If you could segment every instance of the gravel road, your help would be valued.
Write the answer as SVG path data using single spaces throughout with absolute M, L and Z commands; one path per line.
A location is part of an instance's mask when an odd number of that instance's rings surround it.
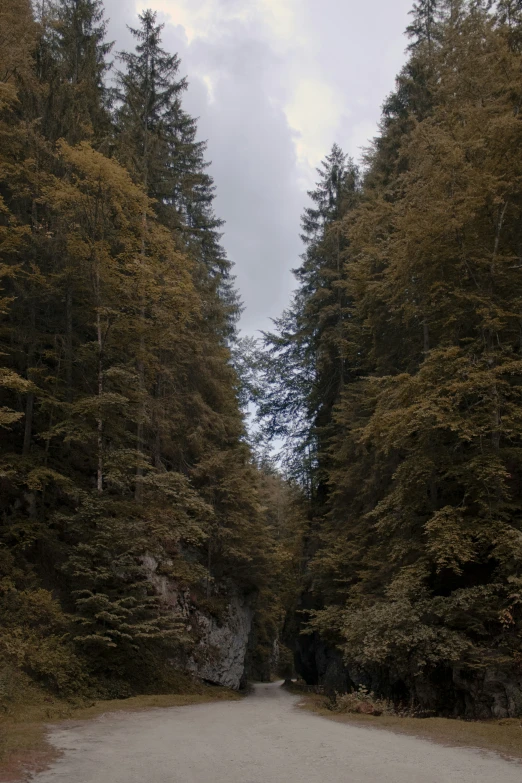
M 444 747 L 427 741 L 385 731 L 336 723 L 294 708 L 298 699 L 274 684 L 256 686 L 253 695 L 240 702 L 223 702 L 134 713 L 109 714 L 97 720 L 53 729 L 50 741 L 65 753 L 49 770 L 34 777 L 36 783 L 490 783 L 522 783 L 522 765 L 477 751 Z

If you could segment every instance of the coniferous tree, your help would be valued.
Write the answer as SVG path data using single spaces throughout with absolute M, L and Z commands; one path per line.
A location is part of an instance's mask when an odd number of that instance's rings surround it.
M 306 209 L 302 220 L 303 238 L 306 248 L 302 266 L 295 272 L 305 299 L 303 317 L 303 329 L 308 335 L 315 358 L 315 388 L 311 394 L 309 404 L 315 415 L 315 425 L 318 431 L 330 421 L 332 408 L 350 372 L 346 340 L 347 322 L 350 318 L 350 301 L 346 294 L 346 280 L 348 244 L 340 222 L 357 202 L 359 179 L 358 169 L 336 144 L 319 169 L 321 177 L 316 190 L 308 193 L 315 206 Z
M 347 212 L 354 208 L 358 198 L 359 176 L 357 168 L 335 144 L 318 171 L 320 178 L 316 190 L 308 192 L 314 206 L 305 209 L 302 220 L 302 238 L 306 248 L 301 265 L 295 272 L 300 285 L 292 307 L 276 324 L 280 333 L 266 337 L 271 356 L 267 366 L 266 400 L 261 406 L 261 417 L 266 419 L 269 432 L 278 436 L 290 434 L 290 427 L 300 443 L 300 460 L 313 466 L 328 437 L 332 408 L 350 372 L 349 341 L 346 337 L 351 305 L 346 286 L 348 244 L 341 223 Z
M 111 132 L 109 110 L 110 99 L 106 79 L 110 66 L 107 60 L 113 46 L 106 41 L 107 24 L 104 19 L 104 10 L 101 0 L 57 0 L 57 2 L 45 5 L 45 12 L 41 20 L 41 33 L 37 56 L 38 75 L 45 87 L 42 93 L 39 107 L 42 114 L 42 129 L 45 136 L 52 141 L 62 138 L 73 144 L 87 139 L 97 144 L 107 143 Z
M 35 25 L 29 2 L 9 0 L 2 14 L 9 37 L 0 40 L 0 130 L 3 140 L 0 179 L 1 362 L 0 459 L 2 477 L 0 543 L 1 666 L 12 666 L 61 691 L 93 686 L 101 693 L 128 693 L 141 687 L 159 687 L 169 659 L 180 662 L 194 639 L 158 594 L 157 584 L 167 577 L 202 600 L 238 591 L 255 595 L 268 580 L 274 551 L 256 494 L 257 473 L 246 441 L 228 340 L 235 305 L 224 298 L 231 281 L 212 209 L 213 187 L 204 162 L 204 146 L 196 141 L 196 123 L 182 111 L 175 74 L 179 60 L 161 51 L 153 16 L 149 14 L 149 42 L 127 61 L 135 82 L 126 81 L 114 128 L 104 81 L 109 65 L 101 3 L 88 0 L 66 0 L 46 6 Z M 151 103 L 147 90 L 151 85 L 158 101 Z M 105 154 L 115 147 L 120 162 Z M 145 61 L 145 79 L 138 71 Z
M 121 157 L 132 169 L 136 178 L 153 198 L 157 199 L 160 211 L 165 205 L 163 199 L 169 199 L 171 205 L 179 212 L 182 204 L 176 202 L 176 190 L 179 185 L 179 168 L 175 163 L 180 151 L 181 126 L 183 121 L 179 96 L 187 87 L 186 79 L 178 79 L 179 58 L 164 51 L 160 46 L 162 25 L 156 24 L 156 15 L 151 11 L 146 11 L 140 16 L 141 28 L 130 30 L 137 42 L 135 52 L 124 52 L 119 55 L 126 70 L 118 73 L 119 97 L 120 105 L 117 118 L 120 132 Z
M 409 48 L 414 49 L 425 42 L 430 53 L 434 43 L 437 38 L 437 23 L 439 19 L 439 0 L 419 0 L 419 2 L 415 2 L 410 13 L 412 17 L 412 22 L 407 28 L 407 35 L 413 40 Z
M 514 50 L 519 52 L 522 44 L 522 3 L 518 0 L 499 0 L 496 5 L 495 12 L 496 17 L 501 26 L 508 36 L 511 46 Z
M 230 265 L 220 244 L 220 230 L 222 223 L 213 213 L 214 185 L 204 158 L 207 143 L 197 140 L 197 122 L 183 110 L 181 98 L 187 87 L 187 80 L 178 76 L 180 61 L 177 55 L 170 55 L 161 48 L 161 33 L 164 26 L 156 23 L 156 14 L 149 10 L 139 16 L 141 27 L 131 31 L 137 42 L 136 52 L 123 52 L 119 56 L 126 69 L 119 73 L 118 80 L 120 106 L 117 113 L 120 157 L 133 169 L 137 178 L 156 201 L 159 217 L 178 232 L 179 240 L 202 267 L 199 277 L 199 285 L 209 289 L 210 302 L 219 293 L 230 327 L 237 316 L 238 303 L 230 279 Z M 218 311 L 215 318 L 222 317 Z
M 471 715 L 518 714 L 522 701 L 518 677 L 520 610 L 518 601 L 520 444 L 516 424 L 520 410 L 519 245 L 520 171 L 515 151 L 519 143 L 516 78 L 520 55 L 510 39 L 508 23 L 497 23 L 484 4 L 444 3 L 437 41 L 430 57 L 430 109 L 401 124 L 385 122 L 359 208 L 344 218 L 354 260 L 350 266 L 352 310 L 364 376 L 350 378 L 336 404 L 326 468 L 330 491 L 329 515 L 316 523 L 318 549 L 309 565 L 306 583 L 317 608 L 310 627 L 326 641 L 342 648 L 353 684 L 370 685 L 398 699 L 408 694 L 429 709 L 464 711 Z M 486 665 L 500 680 L 511 677 L 517 695 L 509 702 L 500 685 L 492 698 L 482 689 Z M 401 161 L 381 175 L 387 155 Z M 412 59 L 426 56 L 421 45 L 413 50 Z

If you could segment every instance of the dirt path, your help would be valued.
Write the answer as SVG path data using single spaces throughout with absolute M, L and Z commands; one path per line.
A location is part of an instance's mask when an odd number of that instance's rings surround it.
M 422 740 L 389 732 L 334 723 L 294 708 L 298 699 L 275 685 L 257 685 L 254 694 L 241 702 L 224 702 L 130 714 L 108 715 L 99 719 L 53 730 L 50 740 L 65 753 L 49 770 L 34 777 L 35 783 L 493 783 L 521 783 L 522 766 L 479 751 L 448 748 Z

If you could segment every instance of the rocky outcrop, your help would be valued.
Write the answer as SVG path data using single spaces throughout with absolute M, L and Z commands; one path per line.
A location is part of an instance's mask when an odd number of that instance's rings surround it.
M 252 611 L 241 596 L 236 594 L 229 598 L 227 610 L 223 617 L 218 620 L 214 617 L 202 613 L 196 610 L 192 612 L 192 622 L 196 624 L 199 641 L 187 663 L 187 669 L 202 679 L 234 689 L 240 688 L 243 683 L 246 656 L 253 615 Z
M 459 694 L 463 705 L 463 712 L 466 716 L 478 719 L 518 717 L 522 715 L 522 672 L 510 672 L 494 667 L 480 672 L 468 672 L 458 669 L 453 669 L 452 674 L 453 685 Z
M 323 641 L 318 633 L 296 637 L 294 644 L 296 672 L 310 685 L 318 685 L 330 696 L 356 690 L 361 686 L 381 697 L 389 700 L 398 706 L 407 707 L 413 702 L 421 713 L 473 719 L 499 719 L 520 717 L 522 713 L 522 672 L 509 671 L 492 661 L 491 668 L 476 670 L 453 666 L 441 667 L 409 678 L 385 668 L 364 668 L 344 661 L 341 653 L 335 646 Z
M 312 634 L 302 635 L 297 637 L 294 643 L 295 659 L 295 666 L 297 674 L 309 685 L 320 685 L 329 696 L 338 693 L 344 693 L 352 689 L 354 685 L 350 678 L 341 654 L 335 647 L 324 642 L 316 632 Z
M 243 685 L 248 644 L 252 626 L 253 612 L 245 596 L 231 588 L 220 594 L 221 603 L 224 607 L 217 616 L 199 607 L 190 590 L 181 588 L 177 583 L 168 577 L 158 573 L 158 563 L 153 556 L 148 555 L 143 558 L 143 563 L 148 572 L 150 580 L 164 603 L 182 623 L 194 642 L 191 652 L 183 662 L 183 668 L 203 680 L 237 690 Z

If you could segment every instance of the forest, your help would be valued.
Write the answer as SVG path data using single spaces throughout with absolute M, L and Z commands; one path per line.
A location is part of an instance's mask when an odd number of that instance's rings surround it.
M 181 672 L 209 672 L 203 628 L 226 625 L 234 600 L 248 620 L 243 681 L 295 674 L 333 694 L 365 688 L 384 699 L 434 714 L 482 718 L 522 716 L 522 0 L 416 0 L 410 16 L 407 60 L 382 108 L 380 128 L 359 165 L 336 143 L 322 163 L 300 225 L 304 251 L 295 273 L 297 285 L 291 304 L 261 340 L 243 339 L 237 327 L 242 304 L 222 241 L 223 224 L 214 211 L 215 188 L 196 120 L 184 110 L 180 58 L 162 48 L 162 26 L 152 10 L 141 13 L 132 51 L 115 52 L 109 41 L 102 0 L 3 0 L 0 17 L 0 705 L 18 688 L 37 687 L 66 698 L 83 693 L 106 699 L 176 689 Z M 256 422 L 247 427 L 247 407 L 257 407 Z
M 259 631 L 251 658 L 266 668 L 274 644 L 267 627 L 281 623 L 283 598 L 294 575 L 286 568 L 295 537 L 289 533 L 297 518 L 297 493 L 271 470 L 258 468 L 247 441 L 243 416 L 244 392 L 232 360 L 240 308 L 227 257 L 220 243 L 221 222 L 213 210 L 214 188 L 194 119 L 183 110 L 182 97 L 188 83 L 179 75 L 180 58 L 161 49 L 161 27 L 152 11 L 143 13 L 133 34 L 135 49 L 115 55 L 112 67 L 102 4 L 97 0 L 65 0 L 32 8 L 28 0 L 8 0 L 0 9 L 1 147 L 0 172 L 0 242 L 2 286 L 0 448 L 0 690 L 9 696 L 18 675 L 64 696 L 84 692 L 111 698 L 177 687 L 172 662 L 179 671 L 201 636 L 191 618 L 194 610 L 219 620 L 232 593 L 259 606 Z M 180 599 L 162 600 L 160 587 L 177 584 Z
M 380 133 L 368 150 L 362 171 L 336 144 L 324 160 L 301 223 L 305 251 L 295 272 L 298 286 L 293 302 L 266 338 L 260 413 L 265 434 L 284 438 L 286 469 L 306 490 L 309 512 L 301 615 L 297 615 L 297 667 L 307 680 L 341 691 L 362 685 L 393 699 L 439 713 L 472 717 L 514 716 L 522 713 L 522 222 L 521 100 L 522 3 L 518 1 L 419 0 L 414 6 L 408 31 L 409 57 L 383 107 Z

